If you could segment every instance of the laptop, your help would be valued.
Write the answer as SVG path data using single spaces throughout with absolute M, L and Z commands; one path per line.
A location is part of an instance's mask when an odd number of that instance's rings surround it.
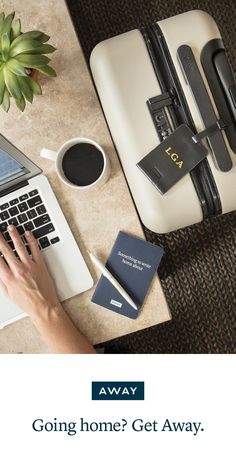
M 63 301 L 89 289 L 93 286 L 93 280 L 75 240 L 54 194 L 46 177 L 42 174 L 42 170 L 4 137 L 0 134 L 0 230 L 14 251 L 14 246 L 7 229 L 8 224 L 15 225 L 24 242 L 29 253 L 29 249 L 24 238 L 24 231 L 31 230 L 37 240 L 48 268 L 55 282 L 59 299 Z M 27 315 L 0 293 L 0 328 Z

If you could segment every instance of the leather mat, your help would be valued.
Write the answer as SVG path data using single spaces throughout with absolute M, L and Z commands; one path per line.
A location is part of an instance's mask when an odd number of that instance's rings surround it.
M 165 235 L 158 235 L 146 230 L 147 239 L 164 247 L 166 254 L 159 271 L 161 281 L 172 315 L 172 321 L 106 343 L 106 352 L 113 353 L 236 353 L 236 212 L 211 219 L 197 225 Z M 236 5 L 235 0 L 224 2 L 217 0 L 188 0 L 163 2 L 159 0 L 66 0 L 82 47 L 87 61 L 94 46 L 102 40 L 135 28 L 139 28 L 159 20 L 193 9 L 202 9 L 213 15 L 221 31 L 231 64 L 236 72 Z

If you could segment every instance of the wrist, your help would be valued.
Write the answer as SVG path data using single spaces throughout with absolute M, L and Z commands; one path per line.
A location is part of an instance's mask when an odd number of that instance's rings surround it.
M 40 321 L 48 322 L 53 316 L 53 318 L 61 316 L 62 312 L 64 311 L 61 304 L 57 299 L 53 302 L 47 300 L 41 296 L 39 296 L 33 305 L 31 312 L 29 314 L 32 319 L 32 321 L 36 323 Z

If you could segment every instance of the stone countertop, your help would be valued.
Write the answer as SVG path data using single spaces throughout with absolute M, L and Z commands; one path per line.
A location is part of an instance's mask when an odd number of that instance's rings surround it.
M 0 108 L 1 132 L 39 166 L 43 169 L 51 184 L 96 283 L 99 277 L 87 255 L 85 247 L 105 261 L 120 230 L 143 238 L 143 232 L 113 145 L 76 35 L 65 4 L 63 0 L 41 0 L 36 4 L 34 0 L 26 0 L 20 3 L 15 0 L 1 1 L 1 11 L 8 13 L 16 10 L 16 17 L 21 19 L 23 31 L 35 29 L 44 31 L 51 36 L 49 43 L 58 48 L 52 56 L 52 65 L 59 75 L 55 78 L 40 77 L 40 82 L 43 89 L 43 96 L 36 96 L 32 105 L 28 103 L 24 113 L 20 112 L 12 101 L 8 115 Z M 137 321 L 124 317 L 91 303 L 94 288 L 67 301 L 63 305 L 81 331 L 95 344 L 115 338 L 169 320 L 170 316 L 168 308 L 159 279 L 155 277 Z M 68 188 L 58 179 L 53 162 L 40 159 L 40 148 L 45 147 L 56 150 L 67 140 L 77 136 L 90 138 L 96 141 L 103 147 L 111 162 L 112 174 L 108 182 L 100 189 L 87 192 L 82 192 Z M 0 353 L 45 353 L 49 351 L 28 317 L 4 328 L 0 333 Z

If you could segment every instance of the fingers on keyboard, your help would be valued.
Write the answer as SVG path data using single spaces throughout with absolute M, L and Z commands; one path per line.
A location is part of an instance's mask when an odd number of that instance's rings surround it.
M 44 249 L 60 242 L 60 238 L 54 234 L 50 239 L 49 235 L 55 231 L 55 228 L 51 221 L 50 217 L 37 189 L 28 192 L 10 201 L 0 205 L 0 232 L 4 234 L 4 238 L 12 248 L 13 244 L 10 235 L 7 230 L 9 224 L 14 225 L 17 229 L 24 243 L 27 248 L 27 242 L 23 235 L 24 235 L 25 231 L 31 231 L 38 241 L 40 249 Z M 27 250 L 29 251 L 29 246 Z

